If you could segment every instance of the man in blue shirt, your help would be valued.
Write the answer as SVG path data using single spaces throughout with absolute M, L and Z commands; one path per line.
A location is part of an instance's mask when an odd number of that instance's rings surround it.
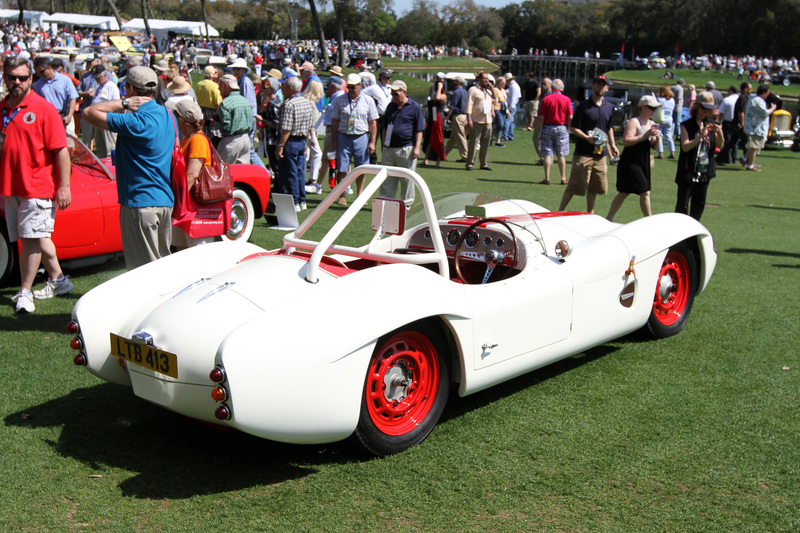
M 126 80 L 126 93 L 131 97 L 121 100 L 111 100 L 91 106 L 84 111 L 84 119 L 96 128 L 104 129 L 117 133 L 118 139 L 116 150 L 116 178 L 120 211 L 120 226 L 127 269 L 132 269 L 169 254 L 172 231 L 171 217 L 174 198 L 171 186 L 171 171 L 172 155 L 176 140 L 177 127 L 169 111 L 154 101 L 158 86 L 158 79 L 154 71 L 146 67 L 134 67 L 128 73 Z
M 457 162 L 465 163 L 468 153 L 468 149 L 466 127 L 466 112 L 467 92 L 464 86 L 465 80 L 463 76 L 457 75 L 452 81 L 456 87 L 452 94 L 449 107 L 451 111 L 449 116 L 452 126 L 450 139 L 445 149 L 445 156 L 450 152 L 457 142 L 460 158 Z
M 424 119 L 421 107 L 416 101 L 408 99 L 406 85 L 403 81 L 397 80 L 390 85 L 392 100 L 387 106 L 384 118 L 382 161 L 383 165 L 402 167 L 414 170 L 419 156 L 424 129 Z M 407 210 L 412 206 L 415 196 L 414 186 L 406 179 L 401 180 L 395 177 L 388 177 L 381 186 L 380 191 L 381 196 L 394 199 L 399 181 L 402 195 Z
M 55 72 L 49 57 L 37 57 L 34 62 L 34 69 L 39 78 L 33 88 L 36 93 L 54 105 L 62 118 L 67 134 L 75 135 L 75 127 L 73 116 L 78 94 L 71 80 L 66 75 Z

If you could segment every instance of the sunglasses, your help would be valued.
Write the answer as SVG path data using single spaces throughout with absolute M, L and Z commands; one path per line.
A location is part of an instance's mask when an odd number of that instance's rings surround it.
M 31 76 L 29 75 L 23 75 L 19 76 L 7 74 L 5 76 L 7 80 L 8 81 L 13 82 L 19 80 L 20 82 L 24 82 L 28 80 Z

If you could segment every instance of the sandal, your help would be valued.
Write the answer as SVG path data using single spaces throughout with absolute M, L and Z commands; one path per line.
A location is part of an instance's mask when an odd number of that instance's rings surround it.
M 546 185 L 550 185 L 550 181 L 548 180 L 543 180 L 537 183 L 539 184 Z

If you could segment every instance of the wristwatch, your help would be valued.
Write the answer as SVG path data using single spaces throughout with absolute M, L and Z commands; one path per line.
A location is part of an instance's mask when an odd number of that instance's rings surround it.
M 124 110 L 128 110 L 129 109 L 128 104 L 129 104 L 129 100 L 126 98 L 122 100 L 122 106 Z

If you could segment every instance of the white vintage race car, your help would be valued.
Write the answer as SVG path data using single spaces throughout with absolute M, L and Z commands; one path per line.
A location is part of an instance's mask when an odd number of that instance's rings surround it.
M 438 421 L 453 383 L 463 397 L 646 326 L 657 338 L 677 334 L 686 323 L 695 296 L 707 286 L 717 261 L 712 237 L 702 225 L 684 214 L 660 214 L 623 225 L 586 213 L 553 213 L 531 202 L 471 193 L 432 198 L 425 182 L 414 172 L 394 167 L 364 166 L 355 169 L 294 232 L 287 235 L 281 250 L 267 251 L 248 243 L 216 243 L 186 250 L 122 275 L 91 290 L 76 303 L 70 328 L 76 362 L 103 379 L 132 387 L 135 395 L 184 415 L 278 441 L 301 443 L 333 442 L 354 435 L 368 451 L 378 455 L 397 453 L 424 440 Z M 407 214 L 402 201 L 373 197 L 385 179 L 407 179 L 415 184 L 422 201 Z M 348 184 L 364 174 L 375 175 L 361 195 L 344 211 L 332 205 Z M 327 232 L 319 229 L 326 216 L 339 216 Z

